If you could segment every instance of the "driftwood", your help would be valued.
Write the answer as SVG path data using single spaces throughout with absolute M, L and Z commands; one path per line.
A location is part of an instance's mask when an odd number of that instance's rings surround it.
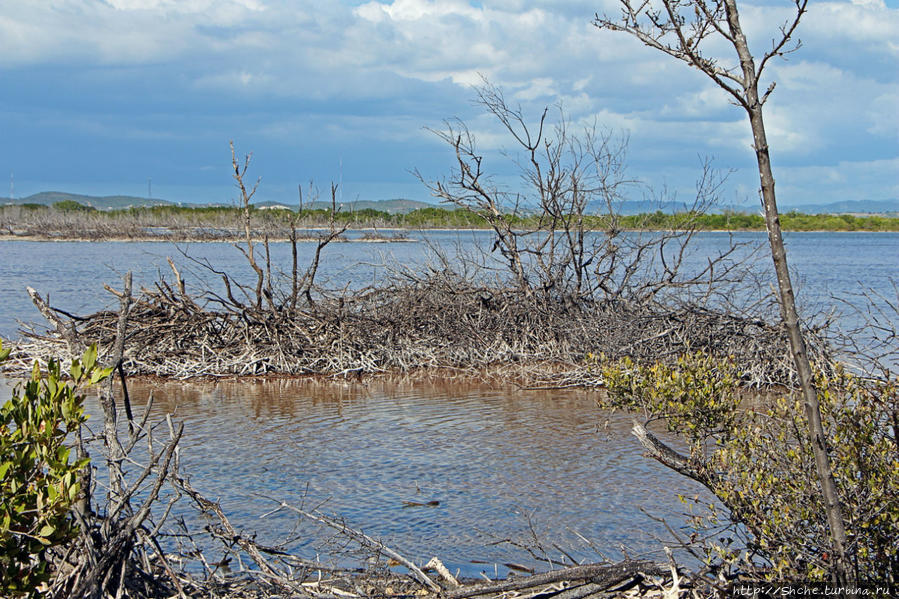
M 309 512 L 282 502 L 279 507 L 290 510 L 304 517 L 326 525 L 337 530 L 342 534 L 356 541 L 364 546 L 386 555 L 408 568 L 413 578 L 432 591 L 438 592 L 442 589 L 435 583 L 414 563 L 393 549 L 363 533 L 349 527 L 344 523 L 319 513 Z
M 25 288 L 31 298 L 33 303 L 49 323 L 53 325 L 58 336 L 65 341 L 69 355 L 74 356 L 79 355 L 83 349 L 78 341 L 74 323 L 67 327 L 57 312 L 50 307 L 37 291 L 30 287 Z
M 588 564 L 534 575 L 525 578 L 460 588 L 446 593 L 446 599 L 463 599 L 490 594 L 524 590 L 555 583 L 588 581 L 594 586 L 589 589 L 591 593 L 606 590 L 643 574 L 658 575 L 667 573 L 664 568 L 650 561 L 628 560 L 617 564 Z

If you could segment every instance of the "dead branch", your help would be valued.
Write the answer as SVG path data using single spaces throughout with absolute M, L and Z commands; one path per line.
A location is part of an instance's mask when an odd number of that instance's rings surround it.
M 75 328 L 74 321 L 68 328 L 49 305 L 32 287 L 25 287 L 34 304 L 45 318 L 54 326 L 57 333 L 66 343 L 69 355 L 73 357 L 80 355 L 83 350 L 77 339 L 77 334 Z
M 693 479 L 707 487 L 713 487 L 718 477 L 704 465 L 696 460 L 678 453 L 662 442 L 637 421 L 633 420 L 632 433 L 641 443 L 648 455 L 674 471 Z
M 238 247 L 244 254 L 257 276 L 255 291 L 255 302 L 257 310 L 262 308 L 262 291 L 264 280 L 264 271 L 255 260 L 251 229 L 250 203 L 258 188 L 261 178 L 257 180 L 251 190 L 247 189 L 244 178 L 249 167 L 251 159 L 251 154 L 246 155 L 242 164 L 238 160 L 233 141 L 230 144 L 232 159 L 233 176 L 240 193 L 240 200 L 243 211 L 246 249 Z
M 667 574 L 665 566 L 649 561 L 632 560 L 614 564 L 592 564 L 577 566 L 498 583 L 463 587 L 446 593 L 446 599 L 461 599 L 493 593 L 504 593 L 523 590 L 560 582 L 589 581 L 597 586 L 597 591 L 606 590 L 634 577 L 642 574 L 653 575 Z
M 435 583 L 417 566 L 411 561 L 381 542 L 370 537 L 364 533 L 348 527 L 344 522 L 336 520 L 318 512 L 314 513 L 296 507 L 281 501 L 280 507 L 296 513 L 301 516 L 328 526 L 351 538 L 363 546 L 377 551 L 390 557 L 409 569 L 411 576 L 427 588 L 435 592 L 441 592 L 441 587 Z

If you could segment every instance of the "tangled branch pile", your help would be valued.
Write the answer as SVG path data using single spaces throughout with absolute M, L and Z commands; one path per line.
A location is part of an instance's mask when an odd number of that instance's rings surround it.
M 520 289 L 479 286 L 450 275 L 436 274 L 416 282 L 319 301 L 297 310 L 260 308 L 213 296 L 195 298 L 177 291 L 161 280 L 152 291 L 145 289 L 129 311 L 131 325 L 123 367 L 127 373 L 182 378 L 205 376 L 278 374 L 363 374 L 445 368 L 475 373 L 511 364 L 540 377 L 562 370 L 574 378 L 586 365 L 584 356 L 602 354 L 613 360 L 627 355 L 644 362 L 671 359 L 691 348 L 734 358 L 742 366 L 745 383 L 761 385 L 789 379 L 792 366 L 781 329 L 758 320 L 689 305 L 670 307 L 650 302 L 565 300 L 523 293 Z M 57 327 L 98 343 L 102 356 L 111 352 L 117 326 L 117 312 L 105 311 Z M 60 334 L 49 336 L 30 333 L 16 354 L 24 367 L 28 358 L 48 359 L 66 352 L 66 339 Z

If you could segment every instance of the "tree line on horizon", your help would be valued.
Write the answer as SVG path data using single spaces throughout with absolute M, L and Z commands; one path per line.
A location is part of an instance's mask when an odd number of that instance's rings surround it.
M 69 199 L 52 205 L 32 204 L 0 207 L 3 229 L 10 232 L 36 217 L 46 220 L 46 226 L 51 227 L 54 215 L 106 222 L 137 221 L 146 227 L 221 226 L 236 222 L 240 209 L 232 206 L 182 206 L 168 205 L 133 207 L 103 211 Z M 687 221 L 707 230 L 738 231 L 761 231 L 766 228 L 762 215 L 727 210 L 717 213 L 690 211 L 668 212 L 657 211 L 628 215 L 584 214 L 586 229 L 606 230 L 613 218 L 618 226 L 625 230 L 665 230 L 682 228 Z M 407 228 L 411 229 L 460 228 L 490 228 L 483 217 L 475 212 L 432 206 L 401 213 L 395 213 L 369 208 L 357 210 L 338 210 L 332 216 L 337 221 L 361 228 Z M 783 229 L 789 231 L 858 231 L 899 232 L 899 217 L 878 215 L 830 214 L 809 214 L 793 210 L 779 215 Z M 326 226 L 333 210 L 321 208 L 304 209 L 297 215 L 297 209 L 258 207 L 250 205 L 257 226 L 271 226 L 297 218 L 306 227 Z M 532 227 L 539 216 L 522 211 L 508 216 L 515 226 Z

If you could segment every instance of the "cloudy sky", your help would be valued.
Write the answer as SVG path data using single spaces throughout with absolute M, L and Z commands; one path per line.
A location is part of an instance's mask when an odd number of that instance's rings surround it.
M 385 0 L 379 1 L 237 0 L 0 0 L 0 172 L 13 174 L 17 198 L 48 189 L 99 195 L 145 195 L 151 178 L 153 196 L 176 201 L 233 201 L 228 140 L 234 140 L 240 152 L 254 152 L 253 174 L 262 177 L 259 200 L 294 201 L 297 182 L 343 181 L 343 199 L 431 198 L 409 171 L 418 169 L 429 178 L 448 173 L 453 156 L 429 129 L 440 128 L 444 119 L 458 117 L 468 122 L 488 157 L 487 168 L 514 186 L 514 172 L 496 151 L 513 147 L 473 101 L 473 87 L 483 75 L 535 119 L 544 106 L 562 106 L 574 125 L 592 122 L 630 137 L 629 173 L 650 185 L 688 196 L 704 156 L 723 169 L 734 169 L 723 199 L 729 203 L 754 202 L 757 197 L 750 132 L 743 113 L 702 75 L 622 35 L 598 30 L 590 24 L 594 13 L 614 11 L 613 0 Z M 781 206 L 849 199 L 899 199 L 899 0 L 812 1 L 798 32 L 804 47 L 767 71 L 777 85 L 766 114 Z M 755 0 L 740 3 L 753 51 L 762 53 L 788 13 L 789 1 Z

